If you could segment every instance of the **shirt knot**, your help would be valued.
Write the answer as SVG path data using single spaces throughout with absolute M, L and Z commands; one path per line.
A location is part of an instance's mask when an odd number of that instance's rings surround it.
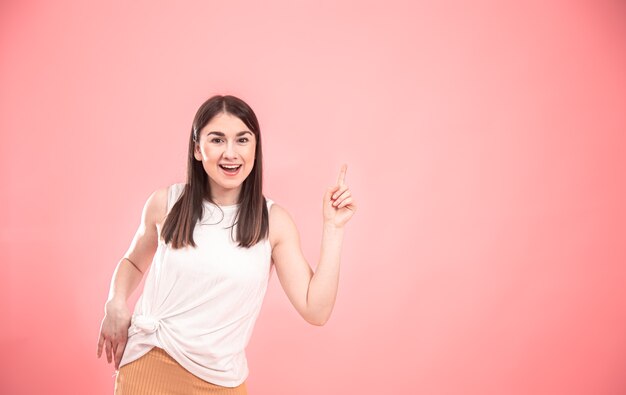
M 132 317 L 132 324 L 139 329 L 147 333 L 152 333 L 156 331 L 159 327 L 160 321 L 154 317 L 146 315 L 136 315 Z

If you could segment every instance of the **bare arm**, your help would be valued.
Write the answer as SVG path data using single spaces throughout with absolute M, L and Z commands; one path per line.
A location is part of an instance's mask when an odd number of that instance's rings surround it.
M 136 288 L 149 267 L 151 263 L 157 248 L 159 234 L 157 226 L 160 226 L 166 214 L 167 194 L 167 187 L 156 191 L 149 197 L 144 207 L 142 214 L 141 222 L 128 250 L 118 264 L 114 272 L 107 302 L 126 302 L 128 298 Z
M 163 188 L 152 193 L 144 206 L 140 225 L 124 257 L 118 264 L 113 274 L 108 297 L 105 307 L 105 315 L 102 322 L 98 344 L 97 357 L 101 356 L 103 345 L 106 349 L 107 359 L 110 364 L 115 359 L 115 368 L 119 369 L 119 365 L 127 340 L 127 331 L 130 324 L 131 315 L 127 303 L 127 299 L 137 287 L 152 261 L 158 245 L 159 227 L 166 215 L 167 193 L 167 188 Z
M 341 171 L 337 185 L 329 188 L 326 192 L 323 202 L 323 230 L 320 257 L 315 273 L 311 268 L 301 251 L 299 235 L 296 225 L 284 208 L 275 204 L 271 207 L 270 226 L 273 231 L 275 238 L 272 255 L 280 282 L 290 301 L 302 317 L 308 322 L 314 325 L 323 325 L 328 321 L 335 303 L 338 286 L 341 249 L 342 245 L 345 225 L 357 208 L 348 188 L 344 183 L 346 166 Z

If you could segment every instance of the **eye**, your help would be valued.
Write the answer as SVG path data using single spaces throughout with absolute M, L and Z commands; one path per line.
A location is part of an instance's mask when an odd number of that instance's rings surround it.
M 210 140 L 210 142 L 215 143 L 217 143 L 221 141 L 223 139 L 219 138 L 214 138 Z
M 242 137 L 244 138 L 240 138 L 239 141 L 239 142 L 244 143 L 249 141 L 250 140 L 246 137 Z

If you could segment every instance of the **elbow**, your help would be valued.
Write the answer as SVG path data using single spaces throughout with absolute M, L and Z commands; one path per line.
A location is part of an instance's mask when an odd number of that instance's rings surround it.
M 324 326 L 329 320 L 333 310 L 333 306 L 331 305 L 315 306 L 317 305 L 307 305 L 304 309 L 300 310 L 301 316 L 310 324 L 316 326 Z
M 310 324 L 316 326 L 324 326 L 328 321 L 329 317 L 310 317 L 305 320 Z

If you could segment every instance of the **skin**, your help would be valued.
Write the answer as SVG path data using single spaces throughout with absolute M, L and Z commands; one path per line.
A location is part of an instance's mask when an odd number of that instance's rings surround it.
M 335 303 L 339 277 L 340 255 L 345 225 L 356 211 L 356 204 L 345 181 L 347 167 L 344 163 L 340 170 L 337 182 L 325 190 L 322 203 L 323 232 L 320 257 L 315 272 L 302 254 L 299 232 L 292 218 L 284 208 L 276 203 L 272 205 L 269 215 L 269 238 L 272 249 L 272 259 L 281 285 L 289 300 L 301 316 L 310 324 L 322 326 L 328 321 Z M 99 335 L 97 355 L 100 359 L 104 348 L 108 363 L 113 362 L 117 371 L 127 340 L 127 332 L 131 322 L 131 314 L 126 301 L 136 288 L 147 271 L 156 251 L 163 224 L 166 216 L 167 188 L 161 188 L 151 194 L 144 206 L 139 227 L 124 258 L 118 264 L 114 272 Z M 211 184 L 212 199 L 219 205 L 235 205 L 243 182 L 253 169 L 255 149 L 254 134 L 241 132 L 250 131 L 240 119 L 229 114 L 218 114 L 200 131 L 200 138 L 195 148 L 194 157 L 201 161 Z M 237 176 L 226 176 L 218 167 L 218 163 L 235 163 L 244 165 Z
M 243 182 L 253 170 L 254 165 L 256 140 L 254 135 L 240 119 L 228 113 L 220 113 L 212 118 L 211 120 L 199 133 L 199 141 L 195 146 L 194 155 L 195 159 L 201 161 L 205 170 L 209 177 L 210 188 L 213 201 L 220 205 L 231 205 L 236 204 Z M 225 175 L 218 164 L 242 164 L 241 168 L 236 176 Z

